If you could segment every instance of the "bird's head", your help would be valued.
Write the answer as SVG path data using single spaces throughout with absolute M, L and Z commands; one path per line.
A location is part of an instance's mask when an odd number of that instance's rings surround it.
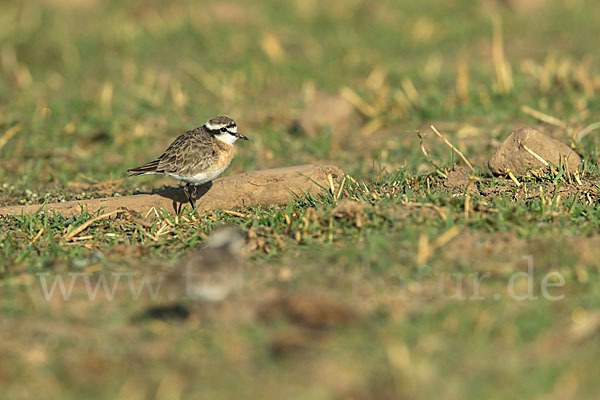
M 232 145 L 239 139 L 248 140 L 247 137 L 238 132 L 236 122 L 232 119 L 228 117 L 224 116 L 218 116 L 206 122 L 204 126 L 209 132 L 212 135 L 216 138 L 228 144 Z

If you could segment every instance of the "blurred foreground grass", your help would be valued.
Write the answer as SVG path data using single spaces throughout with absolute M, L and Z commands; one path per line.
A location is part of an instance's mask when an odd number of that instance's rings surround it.
M 600 6 L 593 0 L 507 2 L 483 1 L 237 1 L 233 2 L 49 0 L 0 3 L 0 204 L 15 204 L 131 193 L 174 183 L 160 178 L 124 179 L 124 170 L 156 156 L 178 134 L 218 114 L 232 115 L 252 140 L 241 145 L 227 173 L 328 160 L 337 163 L 351 175 L 340 192 L 326 197 L 305 196 L 284 207 L 243 209 L 239 215 L 218 211 L 199 216 L 164 216 L 147 226 L 125 218 L 98 221 L 85 231 L 86 240 L 65 241 L 64 235 L 90 217 L 5 217 L 0 220 L 0 383 L 7 398 L 330 398 L 597 398 L 599 389 L 600 267 L 597 154 L 599 141 L 593 124 L 600 117 L 600 56 L 597 45 Z M 124 285 L 110 302 L 101 292 L 89 301 L 83 281 L 76 281 L 72 300 L 44 300 L 39 274 L 91 273 L 95 275 L 136 272 L 136 286 L 179 264 L 223 222 L 243 226 L 250 234 L 251 253 L 244 271 L 244 293 L 213 307 L 203 308 L 185 320 L 135 319 L 152 301 L 146 295 L 135 301 Z M 502 178 L 491 178 L 485 162 L 511 128 L 532 125 L 575 147 L 586 159 L 582 185 L 554 173 L 525 179 L 521 188 Z M 432 122 L 476 164 L 476 194 L 448 186 L 422 155 L 416 131 L 426 131 Z M 321 91 L 351 99 L 361 116 L 347 129 L 325 128 L 310 136 L 297 130 L 295 122 Z M 325 311 L 323 326 L 315 327 L 291 316 L 271 322 L 258 317 L 271 299 L 292 294 L 312 298 L 316 309 L 351 308 L 357 316 L 343 323 Z M 511 299 L 507 284 L 515 272 L 526 271 L 530 254 L 534 260 L 533 294 L 538 300 Z M 447 169 L 460 160 L 430 134 L 424 139 L 433 159 Z M 549 294 L 564 297 L 553 302 L 540 289 L 549 273 L 560 273 L 551 276 Z M 349 199 L 361 201 L 359 208 L 339 209 L 339 203 Z M 529 281 L 521 277 L 514 291 L 526 295 Z M 529 109 L 546 114 L 541 122 Z

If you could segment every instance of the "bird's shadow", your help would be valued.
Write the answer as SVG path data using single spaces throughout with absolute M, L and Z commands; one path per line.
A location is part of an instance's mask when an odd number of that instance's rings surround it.
M 157 190 L 145 194 L 159 195 L 159 196 L 172 200 L 173 209 L 177 214 L 187 205 L 191 207 L 184 190 L 184 186 L 180 186 L 178 187 L 170 187 L 165 189 Z M 198 201 L 210 190 L 213 185 L 212 181 L 201 185 L 191 186 L 192 197 L 196 202 L 196 206 Z

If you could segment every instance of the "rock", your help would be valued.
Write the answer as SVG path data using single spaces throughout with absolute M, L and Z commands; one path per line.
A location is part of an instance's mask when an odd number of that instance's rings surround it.
M 322 129 L 328 127 L 334 136 L 339 136 L 347 134 L 351 128 L 356 127 L 359 123 L 359 116 L 355 108 L 350 102 L 340 95 L 335 96 L 323 93 L 318 93 L 301 114 L 298 119 L 297 123 L 301 130 L 309 136 L 314 137 L 320 134 Z
M 505 174 L 508 169 L 515 174 L 523 174 L 532 169 L 543 168 L 544 165 L 542 161 L 525 149 L 525 147 L 549 163 L 558 166 L 567 162 L 567 167 L 569 172 L 574 172 L 578 167 L 581 162 L 580 156 L 564 143 L 548 137 L 536 130 L 531 128 L 523 128 L 511 133 L 488 162 L 488 166 L 493 173 L 498 175 Z

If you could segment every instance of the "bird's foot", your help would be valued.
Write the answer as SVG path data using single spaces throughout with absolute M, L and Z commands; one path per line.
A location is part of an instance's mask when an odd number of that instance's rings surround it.
M 188 201 L 192 208 L 192 211 L 196 210 L 195 199 L 196 186 L 189 183 L 188 182 L 184 188 L 184 192 L 188 200 Z

